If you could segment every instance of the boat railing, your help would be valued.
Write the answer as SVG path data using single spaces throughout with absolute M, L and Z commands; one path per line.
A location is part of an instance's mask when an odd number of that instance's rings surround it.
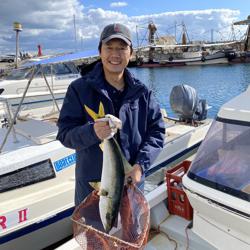
M 0 145 L 0 153 L 1 153 L 7 141 L 9 134 L 10 134 L 12 130 L 14 135 L 14 140 L 17 141 L 16 134 L 14 126 L 18 117 L 18 115 L 20 111 L 29 88 L 35 76 L 40 72 L 41 72 L 49 91 L 52 97 L 54 103 L 59 113 L 60 111 L 60 109 L 58 104 L 56 100 L 52 89 L 51 88 L 49 83 L 43 70 L 43 65 L 32 66 L 32 72 L 29 80 L 28 81 L 26 88 L 24 90 L 23 94 L 16 110 L 14 114 L 12 114 L 11 110 L 11 106 L 8 101 L 8 98 L 4 98 L 3 95 L 0 100 L 5 103 L 5 105 L 7 108 L 7 113 L 9 120 L 8 126 L 7 124 L 8 129 L 5 135 L 1 144 Z
M 12 121 L 14 115 L 13 114 L 11 106 L 9 102 L 8 98 L 0 96 L 0 103 L 4 104 L 2 105 L 3 111 L 6 114 L 7 118 L 6 116 L 2 122 L 2 127 L 6 126 L 7 127 L 9 126 L 9 122 Z M 13 127 L 12 132 L 14 140 L 14 142 L 17 142 L 16 132 L 14 126 Z M 1 152 L 3 142 L 0 146 L 0 154 Z

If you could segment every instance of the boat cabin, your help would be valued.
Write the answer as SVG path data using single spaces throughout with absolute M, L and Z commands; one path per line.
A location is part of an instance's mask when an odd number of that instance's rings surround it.
M 199 149 L 187 175 L 183 179 L 183 184 L 191 204 L 194 209 L 194 225 L 193 230 L 199 235 L 209 241 L 213 242 L 215 247 L 219 249 L 225 249 L 222 243 L 228 241 L 232 243 L 232 249 L 248 249 L 250 245 L 250 222 L 250 138 L 250 86 L 246 91 L 222 106 L 215 120 L 212 124 L 202 144 Z

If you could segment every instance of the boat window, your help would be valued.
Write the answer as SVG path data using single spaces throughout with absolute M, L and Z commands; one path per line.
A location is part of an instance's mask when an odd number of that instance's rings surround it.
M 189 177 L 194 180 L 210 187 L 245 200 L 250 201 L 250 130 L 250 126 L 239 124 L 226 123 L 219 121 L 214 121 L 207 135 L 199 149 L 188 174 Z
M 6 77 L 5 79 L 8 80 L 20 80 L 25 79 L 29 76 L 31 72 L 31 68 L 24 68 L 22 69 L 15 69 L 10 72 Z
M 26 167 L 0 176 L 0 193 L 22 187 L 26 186 L 40 182 L 50 179 L 55 178 L 55 173 L 52 164 L 50 160 L 45 160 L 38 163 L 33 164 Z
M 75 70 L 72 65 L 73 64 L 59 63 L 61 64 L 57 64 L 53 65 L 53 70 L 54 74 L 59 75 L 68 74 L 77 73 L 79 72 L 75 72 Z
M 51 75 L 51 70 L 53 73 L 53 67 L 52 69 L 50 65 L 46 65 L 48 66 L 43 66 L 43 72 L 47 77 L 47 75 Z M 39 77 L 42 77 L 42 73 L 40 72 L 38 73 Z
M 71 73 L 76 74 L 80 73 L 79 72 L 78 68 L 76 66 L 73 62 L 67 62 L 65 63 L 66 67 L 68 67 L 70 69 Z

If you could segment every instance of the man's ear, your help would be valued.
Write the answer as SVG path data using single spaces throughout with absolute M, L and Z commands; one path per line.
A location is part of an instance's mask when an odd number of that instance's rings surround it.
M 130 56 L 132 56 L 133 50 L 132 46 L 130 46 Z

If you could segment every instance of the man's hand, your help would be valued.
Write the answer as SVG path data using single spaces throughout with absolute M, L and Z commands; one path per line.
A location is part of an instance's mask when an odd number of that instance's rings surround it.
M 130 177 L 132 178 L 132 182 L 135 184 L 140 182 L 141 180 L 142 174 L 142 170 L 140 165 L 138 164 L 134 164 L 133 166 L 133 170 L 126 174 L 126 180 L 129 176 Z
M 109 125 L 109 122 L 107 121 L 102 121 L 96 120 L 94 124 L 94 130 L 97 136 L 100 140 L 104 140 L 105 138 L 109 137 L 112 131 Z
M 104 117 L 96 120 L 95 121 L 94 126 L 94 130 L 97 136 L 100 140 L 108 139 L 114 136 L 115 133 L 117 133 L 117 130 L 122 128 L 122 123 L 120 119 L 112 115 L 108 114 Z

